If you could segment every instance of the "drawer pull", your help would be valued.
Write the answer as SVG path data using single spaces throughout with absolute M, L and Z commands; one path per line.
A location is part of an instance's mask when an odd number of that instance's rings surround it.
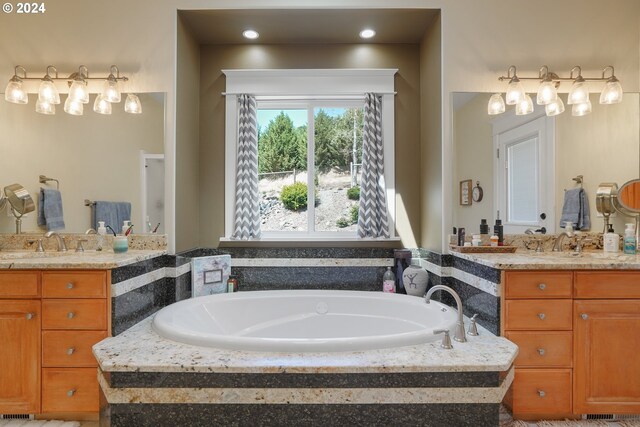
M 537 390 L 538 396 L 542 398 L 544 398 L 546 395 L 546 393 L 542 390 Z
M 537 351 L 538 352 L 540 356 L 544 356 L 546 352 L 544 348 L 538 348 Z
M 32 320 L 35 316 L 35 314 L 33 313 L 26 313 L 25 317 L 26 317 L 27 320 Z
M 75 348 L 73 347 L 69 347 L 71 348 L 68 348 L 66 353 L 70 356 L 74 354 L 75 352 Z
M 541 282 L 538 286 L 539 289 L 541 290 L 545 290 L 546 288 L 546 284 L 542 283 Z
M 66 287 L 68 288 L 66 289 L 72 289 L 74 288 L 74 284 L 72 282 L 68 282 L 70 283 L 67 283 Z
M 67 314 L 67 318 L 69 319 L 73 319 L 75 317 L 75 313 L 74 312 L 70 312 Z
M 68 390 L 66 394 L 67 394 L 68 397 L 73 397 L 75 395 L 76 391 L 76 389 L 70 389 L 72 390 Z
M 544 320 L 546 317 L 547 316 L 543 313 L 539 313 L 538 316 L 540 320 Z
M 587 315 L 589 314 L 583 313 L 582 312 L 581 317 L 583 320 L 587 320 L 589 316 Z

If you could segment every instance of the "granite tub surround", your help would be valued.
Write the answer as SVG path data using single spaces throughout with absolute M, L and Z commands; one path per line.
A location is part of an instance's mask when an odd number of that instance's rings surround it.
M 50 252 L 55 252 L 57 249 L 57 243 L 55 239 L 50 239 L 44 238 L 44 232 L 40 233 L 6 234 L 0 234 L 0 251 L 11 251 L 32 250 L 36 248 L 29 244 L 28 241 L 42 239 L 44 250 Z M 167 246 L 167 235 L 163 234 L 134 234 L 129 235 L 129 250 L 166 250 Z M 75 250 L 78 240 L 88 240 L 82 244 L 85 250 L 97 250 L 98 235 L 92 234 L 88 235 L 83 233 L 66 233 L 61 231 L 59 234 L 65 238 L 66 244 L 70 251 Z M 103 237 L 104 241 L 103 246 L 105 250 L 113 247 L 113 236 L 109 234 Z
M 139 425 L 302 425 L 363 425 L 396 424 L 400 419 L 410 425 L 498 425 L 499 405 L 513 379 L 512 363 L 517 353 L 515 345 L 480 328 L 480 335 L 464 343 L 454 342 L 454 350 L 444 350 L 436 343 L 390 349 L 335 353 L 307 353 L 303 354 L 246 352 L 192 346 L 167 340 L 156 334 L 151 327 L 150 318 L 123 333 L 94 345 L 94 352 L 100 367 L 99 380 L 103 395 L 102 425 L 120 426 Z
M 24 251 L 0 251 L 0 269 L 113 269 L 136 263 L 141 262 L 166 254 L 166 250 L 130 250 L 125 253 L 115 253 L 111 250 L 95 251 L 89 250 L 77 253 L 73 251 L 63 252 L 56 252 L 56 251 L 41 253 Z

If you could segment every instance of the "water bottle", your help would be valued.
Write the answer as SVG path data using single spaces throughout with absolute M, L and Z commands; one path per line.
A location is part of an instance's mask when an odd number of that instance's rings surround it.
M 395 293 L 396 291 L 396 279 L 391 267 L 387 267 L 387 271 L 384 273 L 383 278 L 383 292 L 391 293 Z

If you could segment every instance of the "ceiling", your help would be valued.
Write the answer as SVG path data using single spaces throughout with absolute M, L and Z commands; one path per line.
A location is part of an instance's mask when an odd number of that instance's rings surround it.
M 395 43 L 418 44 L 439 10 L 431 9 L 368 9 L 314 10 L 304 9 L 260 10 L 222 10 L 180 11 L 179 13 L 200 44 L 298 44 L 369 43 Z M 373 39 L 364 40 L 359 37 L 359 32 L 365 28 L 373 28 L 377 34 Z M 260 36 L 257 40 L 248 40 L 241 36 L 245 29 L 253 29 L 259 32 Z

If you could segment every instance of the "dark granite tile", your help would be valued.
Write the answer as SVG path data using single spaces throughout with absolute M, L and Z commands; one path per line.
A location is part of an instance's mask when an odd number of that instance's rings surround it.
M 287 289 L 321 289 L 380 291 L 382 288 L 382 277 L 386 269 L 381 267 L 258 267 L 232 267 L 231 274 L 238 278 L 240 291 Z
M 290 404 L 286 405 L 264 404 L 113 404 L 109 410 L 111 427 L 139 427 L 188 426 L 192 427 L 229 426 L 396 426 L 402 425 L 432 427 L 479 427 L 499 426 L 499 404 Z
M 442 282 L 443 278 L 436 274 L 431 272 L 428 272 L 429 281 L 428 285 L 428 289 L 429 288 L 433 286 L 444 284 Z
M 112 284 L 118 283 L 131 278 L 142 275 L 161 268 L 168 267 L 176 267 L 176 257 L 172 255 L 162 255 L 157 257 L 113 269 L 112 268 L 111 279 Z
M 191 298 L 192 294 L 192 283 L 191 272 L 189 272 L 175 278 L 166 278 L 169 284 L 169 280 L 173 280 L 175 284 L 175 289 L 176 301 L 180 301 L 186 299 Z
M 222 248 L 197 248 L 177 254 L 182 257 L 197 257 L 228 254 L 235 258 L 393 258 L 393 249 L 387 248 L 298 248 L 267 248 L 226 247 Z
M 187 257 L 179 256 L 175 256 L 175 267 L 179 267 L 185 264 L 187 264 L 191 262 L 191 258 Z
M 145 372 L 111 372 L 109 376 L 110 386 L 116 388 L 126 388 L 130 387 L 141 388 L 387 388 L 482 387 L 497 387 L 500 382 L 500 372 L 443 372 L 421 373 L 374 373 L 352 374 L 293 374 L 289 373 L 267 374 L 256 374 L 186 373 Z
M 453 267 L 455 268 L 474 275 L 495 283 L 500 284 L 501 271 L 498 269 L 483 265 L 464 259 L 457 257 L 453 257 Z

